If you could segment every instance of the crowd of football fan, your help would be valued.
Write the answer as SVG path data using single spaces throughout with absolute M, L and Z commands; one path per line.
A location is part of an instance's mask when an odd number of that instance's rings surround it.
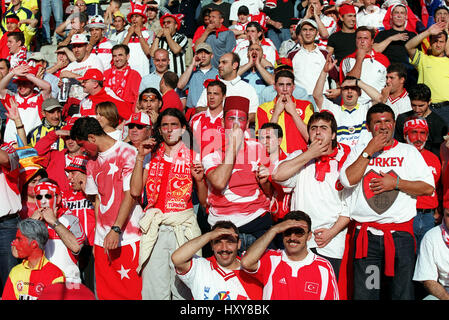
M 1 10 L 0 83 L 1 150 L 0 155 L 0 293 L 3 300 L 71 299 L 90 300 L 336 300 L 340 299 L 369 300 L 449 300 L 449 89 L 449 0 L 329 0 L 139 0 L 130 2 L 90 0 L 9 0 Z

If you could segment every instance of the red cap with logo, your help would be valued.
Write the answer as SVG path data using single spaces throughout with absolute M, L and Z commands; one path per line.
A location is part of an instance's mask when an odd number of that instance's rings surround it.
M 146 126 L 150 126 L 152 125 L 150 117 L 145 113 L 143 112 L 136 112 L 138 113 L 133 113 L 130 118 L 126 121 L 125 125 L 132 124 L 137 124 Z
M 71 162 L 67 167 L 66 165 L 65 171 L 79 171 L 85 174 L 87 173 L 86 164 L 87 166 L 88 158 L 84 155 L 76 155 L 71 161 Z
M 76 120 L 82 117 L 81 114 L 75 114 L 73 115 L 66 120 L 67 124 L 60 129 L 62 130 L 68 130 L 70 131 L 74 124 Z
M 103 81 L 104 79 L 103 73 L 100 70 L 96 69 L 90 69 L 88 70 L 87 70 L 83 77 L 82 77 L 78 79 L 79 81 L 88 80 L 92 80 Z

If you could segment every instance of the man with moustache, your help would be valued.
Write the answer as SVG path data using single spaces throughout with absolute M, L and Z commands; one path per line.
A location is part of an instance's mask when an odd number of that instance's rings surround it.
M 231 221 L 219 221 L 212 227 L 211 231 L 189 241 L 176 250 L 173 254 L 171 258 L 179 278 L 191 289 L 194 300 L 260 300 L 262 296 L 262 285 L 249 276 L 242 270 L 240 260 L 237 254 L 241 244 L 237 227 Z M 208 243 L 212 246 L 213 256 L 206 259 L 194 254 Z
M 349 215 L 343 203 L 343 189 L 339 181 L 339 173 L 350 151 L 349 146 L 337 142 L 337 124 L 333 115 L 328 110 L 313 114 L 307 126 L 309 138 L 309 146 L 305 151 L 299 150 L 288 155 L 286 159 L 280 162 L 274 170 L 272 177 L 275 182 L 285 187 L 294 188 L 292 196 L 291 210 L 308 211 L 313 224 L 310 230 L 313 234 L 307 246 L 317 254 L 329 260 L 336 274 L 338 274 L 345 244 L 346 228 L 349 222 Z M 307 196 L 311 194 L 315 195 L 313 197 Z
M 393 110 L 385 104 L 377 103 L 368 110 L 366 121 L 368 128 L 373 138 L 367 142 L 357 144 L 352 150 L 340 173 L 340 180 L 343 186 L 348 189 L 347 203 L 350 217 L 355 223 L 349 244 L 354 245 L 353 270 L 353 298 L 357 300 L 379 300 L 386 289 L 384 284 L 377 286 L 367 286 L 374 268 L 385 273 L 389 290 L 385 293 L 389 299 L 414 300 L 414 289 L 412 281 L 415 255 L 415 244 L 413 236 L 413 219 L 416 215 L 416 196 L 430 196 L 435 190 L 433 175 L 420 153 L 414 146 L 398 142 L 393 137 L 395 123 Z
M 301 211 L 292 211 L 285 216 L 283 221 L 273 226 L 251 246 L 242 258 L 241 264 L 244 270 L 250 275 L 263 283 L 263 300 L 339 300 L 339 294 L 335 275 L 330 262 L 308 250 L 307 242 L 312 236 L 312 222 L 309 216 Z M 266 250 L 269 244 L 278 234 L 282 235 L 284 250 Z

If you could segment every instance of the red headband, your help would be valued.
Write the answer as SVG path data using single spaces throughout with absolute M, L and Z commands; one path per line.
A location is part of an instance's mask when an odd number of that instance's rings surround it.
M 345 4 L 342 4 L 338 10 L 339 14 L 343 16 L 343 15 L 351 13 L 356 14 L 356 13 L 355 9 L 353 5 Z
M 60 190 L 59 186 L 55 185 L 54 183 L 48 182 L 39 182 L 39 183 L 35 185 L 34 190 L 35 194 L 37 194 L 42 190 L 46 190 L 50 193 L 56 194 L 60 194 Z
M 14 23 L 19 24 L 19 20 L 16 18 L 7 18 L 6 21 L 6 23 Z
M 405 122 L 404 127 L 404 133 L 406 133 L 411 130 L 414 129 L 423 129 L 427 131 L 428 132 L 429 130 L 427 121 L 425 119 L 421 119 L 417 118 L 418 119 L 411 119 Z

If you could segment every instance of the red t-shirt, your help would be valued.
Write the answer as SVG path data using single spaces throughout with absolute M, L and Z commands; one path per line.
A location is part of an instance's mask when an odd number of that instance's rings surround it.
M 159 112 L 160 113 L 166 109 L 169 108 L 175 108 L 183 112 L 184 112 L 184 108 L 182 103 L 177 93 L 176 93 L 173 89 L 168 91 L 162 96 L 163 104 L 163 105 Z
M 436 188 L 440 179 L 441 171 L 441 163 L 438 157 L 433 153 L 425 149 L 420 152 L 426 163 L 431 170 L 433 175 Z M 416 207 L 419 209 L 433 209 L 438 207 L 438 199 L 437 190 L 435 190 L 431 196 L 417 196 L 417 203 Z
M 263 295 L 263 300 L 339 300 L 339 296 L 336 278 L 332 267 L 329 261 L 309 251 L 308 255 L 301 261 L 291 261 L 283 250 L 267 250 L 262 256 L 259 262 L 259 266 L 257 271 L 251 274 L 264 284 Z

